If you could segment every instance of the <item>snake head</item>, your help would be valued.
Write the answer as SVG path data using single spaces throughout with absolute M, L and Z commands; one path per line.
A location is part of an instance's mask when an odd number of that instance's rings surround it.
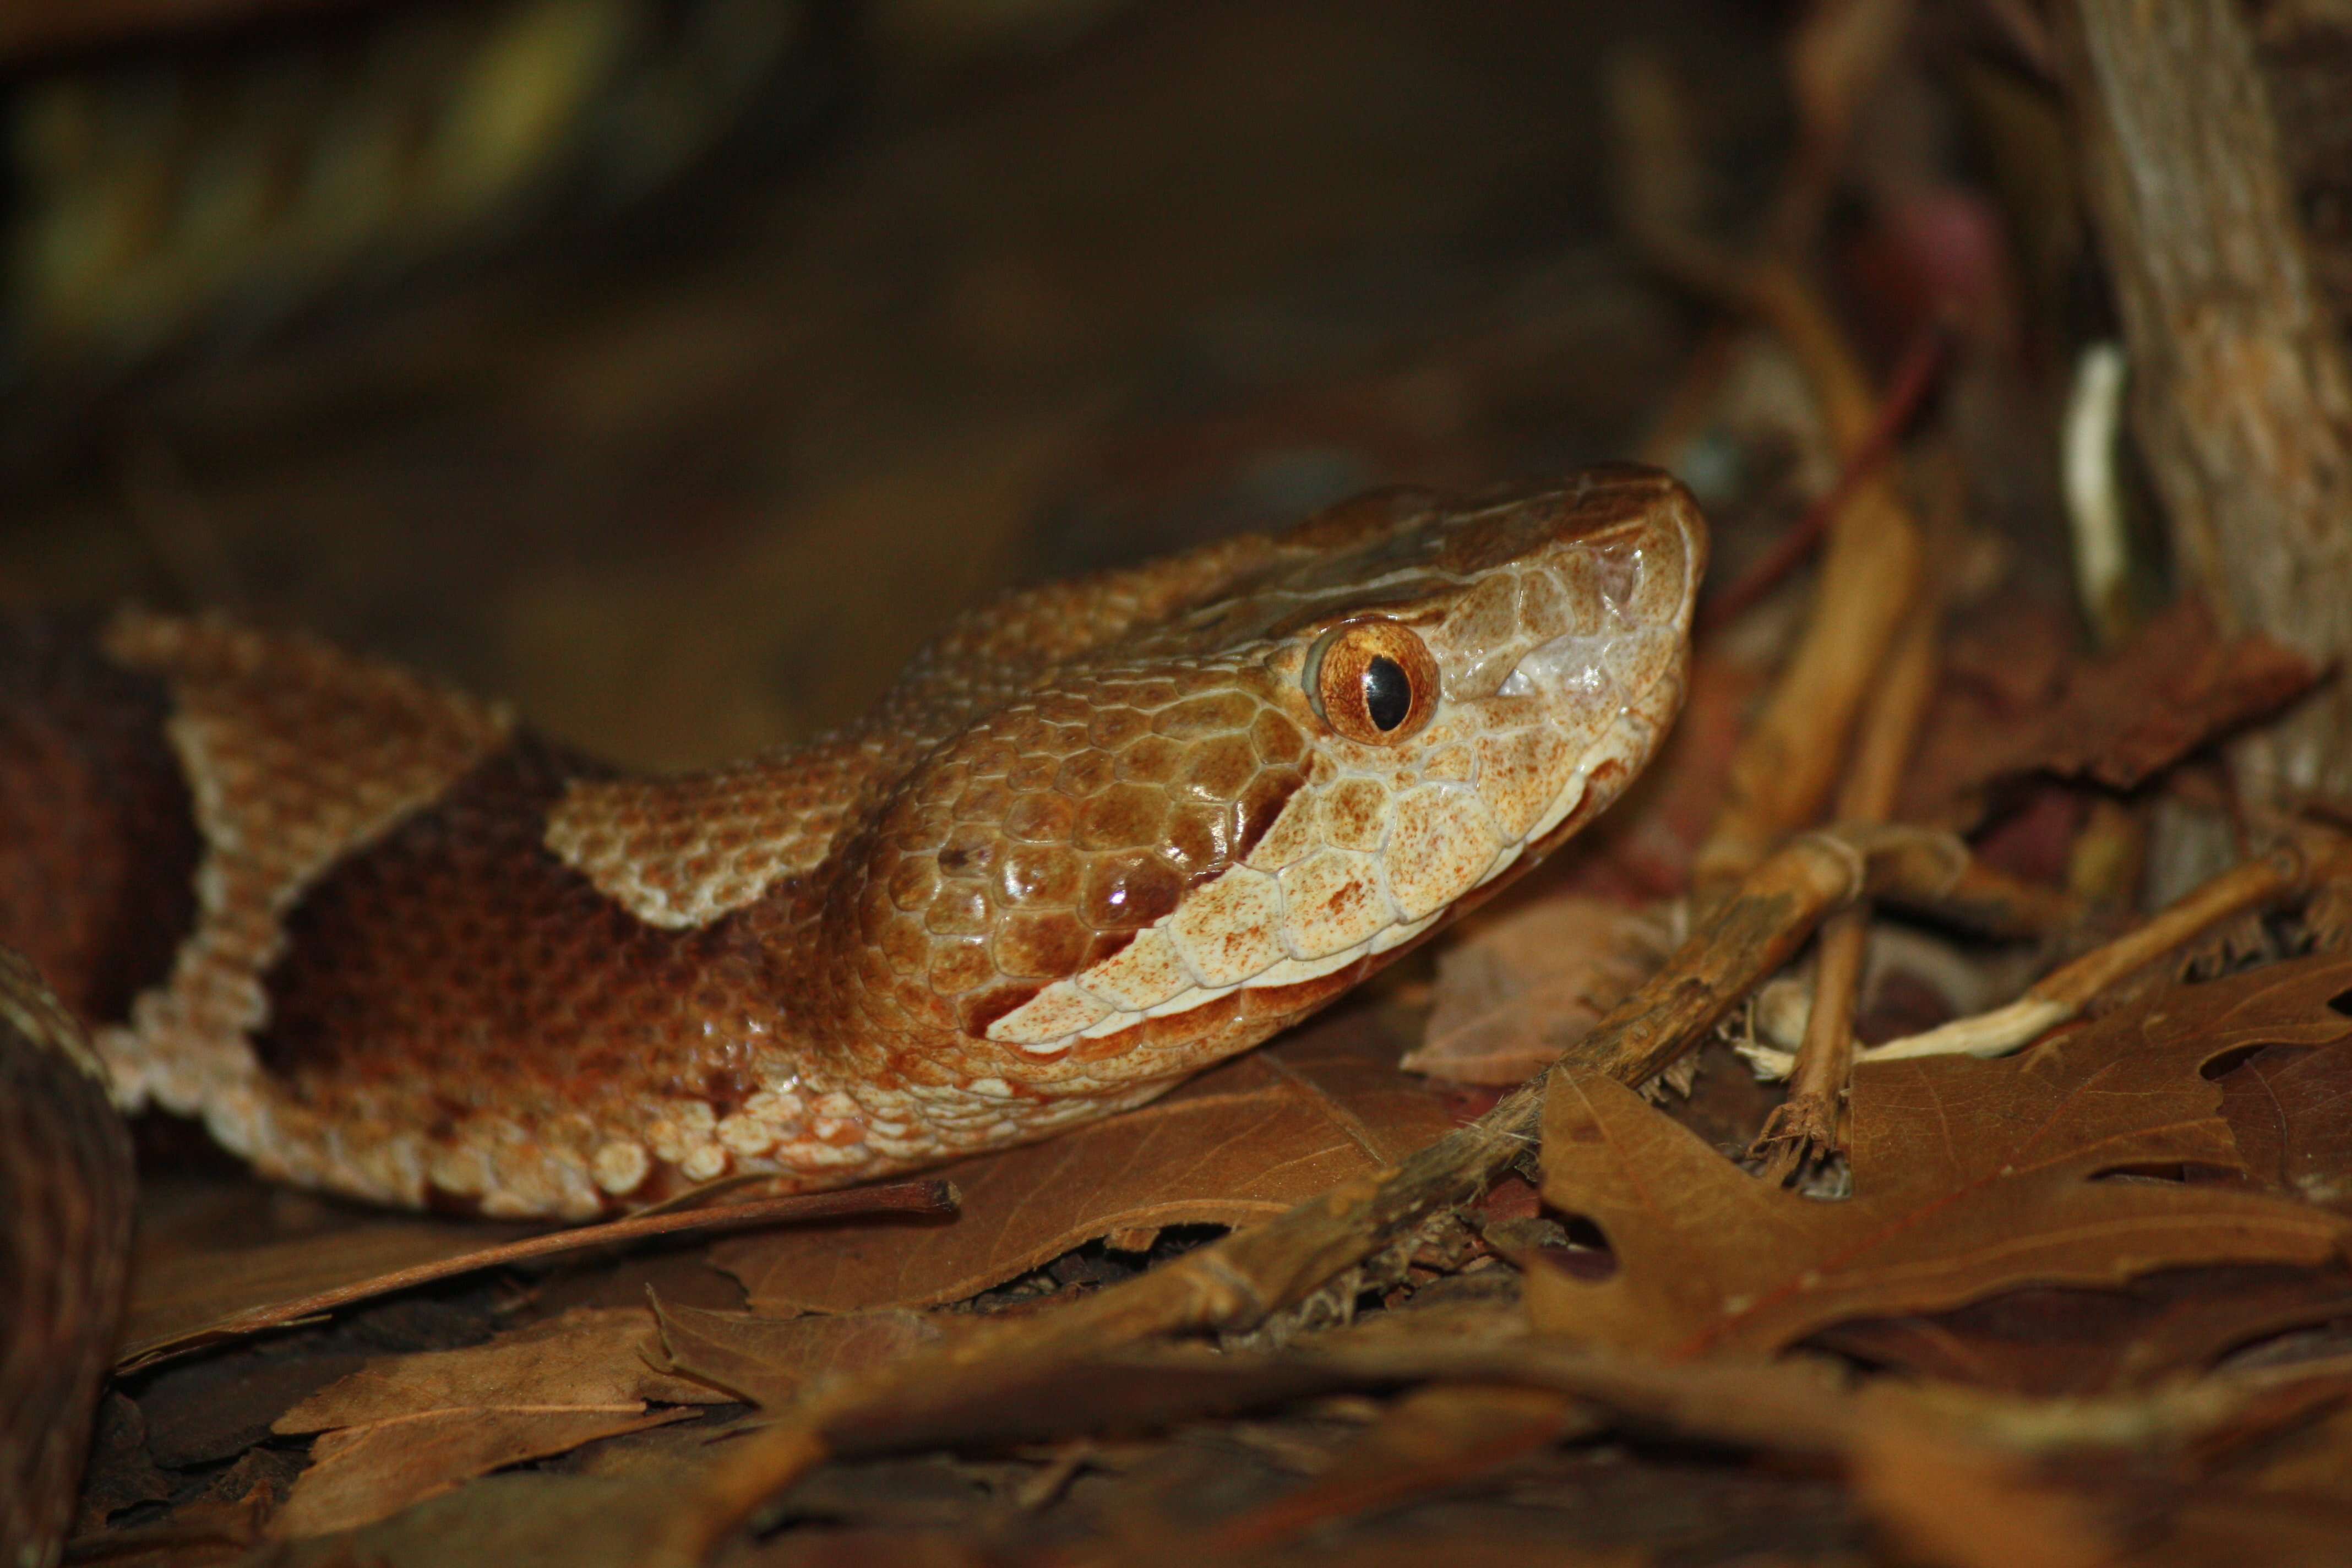
M 893 1016 L 950 1032 L 898 1066 L 1020 1099 L 1110 1096 L 1168 1081 L 1265 1037 L 1336 995 L 1563 841 L 1619 794 L 1656 750 L 1681 702 L 1693 604 L 1706 558 L 1706 529 L 1686 489 L 1660 471 L 1628 467 L 1589 470 L 1551 487 L 1460 502 L 1420 491 L 1388 491 L 1331 509 L 1283 535 L 1249 537 L 1005 605 L 932 662 L 984 666 L 989 626 L 1012 624 L 1034 642 L 1039 625 L 1092 613 L 1113 620 L 1021 678 L 1016 691 L 934 752 L 884 832 L 864 892 L 869 974 Z

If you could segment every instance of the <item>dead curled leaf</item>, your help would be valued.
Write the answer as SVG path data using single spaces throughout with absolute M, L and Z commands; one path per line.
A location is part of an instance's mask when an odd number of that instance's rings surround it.
M 1958 646 L 1906 777 L 1900 817 L 1911 821 L 1967 821 L 1980 814 L 1984 794 L 2001 782 L 2036 772 L 2084 779 L 2112 789 L 2132 789 L 2212 739 L 2277 708 L 2312 685 L 2320 672 L 2305 656 L 2257 635 L 2225 641 L 2195 595 L 2186 595 L 2107 658 L 2053 668 L 2031 689 L 2015 685 L 2018 648 L 2048 640 L 2016 631 L 2014 620 L 1995 620 L 1979 632 L 1974 659 L 1967 643 Z
M 351 1282 L 425 1270 L 530 1234 L 526 1228 L 404 1215 L 372 1215 L 341 1229 L 256 1246 L 171 1251 L 149 1247 L 143 1237 L 119 1342 L 120 1360 L 139 1363 L 154 1351 L 200 1335 L 217 1323 L 250 1317 L 279 1302 L 313 1299 Z
M 535 1234 L 417 1219 L 374 1220 L 347 1229 L 229 1254 L 182 1253 L 159 1268 L 134 1268 L 132 1288 L 117 1348 L 117 1373 L 132 1371 L 186 1350 L 286 1325 L 442 1279 L 541 1258 L 693 1231 L 715 1233 L 774 1223 L 799 1223 L 852 1215 L 936 1215 L 953 1212 L 957 1194 L 945 1181 L 921 1179 L 694 1207 L 654 1209 L 615 1220 Z
M 2196 986 L 2175 986 L 2008 1059 L 1949 1058 L 1871 1064 L 1857 1072 L 1852 1095 L 1852 1199 L 1821 1203 L 1751 1178 L 1612 1079 L 1561 1074 L 1546 1096 L 1543 1142 L 1546 1200 L 1597 1222 L 1615 1250 L 1616 1272 L 1595 1282 L 1541 1268 L 1528 1279 L 1528 1309 L 1537 1328 L 1669 1357 L 1774 1352 L 1841 1321 L 1948 1309 L 2029 1284 L 2113 1285 L 2168 1266 L 2235 1262 L 2317 1263 L 2335 1254 L 2347 1234 L 2343 1216 L 2296 1203 L 2213 1184 L 2132 1179 L 2192 1168 L 2237 1172 L 2242 1163 L 2209 1066 L 2262 1045 L 2328 1046 L 2352 1033 L 2352 1019 L 2330 1005 L 2352 988 L 2352 961 L 2315 958 Z
M 2005 1292 L 1946 1313 L 1843 1321 L 1805 1342 L 1860 1363 L 1948 1382 L 2034 1395 L 2075 1397 L 2158 1386 L 2185 1373 L 2203 1373 L 2231 1352 L 2283 1334 L 2352 1319 L 2352 1276 L 2340 1263 L 2317 1268 L 2239 1265 L 2165 1270 L 2141 1278 L 2120 1290 L 2038 1288 Z
M 2352 1054 L 2344 1051 L 2270 1049 L 2257 1053 L 2222 1078 L 2223 1106 L 2251 1179 L 2265 1186 L 2340 1212 L 2352 1212 Z
M 1324 1017 L 1274 1046 L 1218 1067 L 1150 1106 L 1034 1144 L 965 1162 L 940 1173 L 960 1190 L 962 1205 L 953 1224 L 855 1224 L 816 1226 L 731 1241 L 712 1249 L 712 1261 L 742 1280 L 754 1310 L 769 1314 L 927 1306 L 964 1300 L 1112 1231 L 1188 1224 L 1240 1226 L 1272 1218 L 1343 1180 L 1381 1170 L 1450 1131 L 1455 1119 L 1438 1092 L 1394 1067 L 1399 1043 L 1381 1013 L 1358 1005 Z
M 655 1340 L 655 1320 L 644 1308 L 578 1310 L 499 1336 L 487 1343 L 452 1351 L 417 1352 L 383 1358 L 333 1383 L 279 1416 L 271 1426 L 280 1436 L 317 1432 L 451 1409 L 614 1405 L 653 1400 L 672 1404 L 714 1402 L 703 1384 L 655 1371 L 645 1359 Z
M 497 1469 L 572 1450 L 588 1443 L 690 1417 L 689 1410 L 654 1411 L 635 1404 L 604 1407 L 446 1409 L 373 1422 L 325 1434 L 313 1447 L 312 1460 L 269 1525 L 270 1534 L 282 1539 L 319 1535 L 373 1523 Z
M 1433 1001 L 1423 1044 L 1402 1058 L 1402 1068 L 1456 1082 L 1505 1087 L 1523 1082 L 1555 1060 L 1662 965 L 1675 939 L 1666 921 L 1649 912 L 1595 899 L 1566 896 L 1528 903 L 1481 921 L 1440 952 Z
M 726 1399 L 698 1382 L 660 1373 L 646 1363 L 655 1321 L 644 1309 L 576 1310 L 466 1349 L 386 1357 L 337 1381 L 278 1418 L 272 1429 L 280 1434 L 320 1433 L 307 1468 L 269 1529 L 280 1539 L 313 1535 L 362 1526 L 496 1469 L 679 1418 L 685 1412 L 647 1413 L 646 1401 L 703 1405 Z
M 939 1341 L 957 1321 L 902 1310 L 782 1318 L 656 1304 L 665 1370 L 765 1407 L 782 1406 L 816 1378 L 856 1378 Z
M 355 1563 L 394 1568 L 454 1568 L 493 1563 L 508 1568 L 561 1563 L 564 1568 L 633 1568 L 652 1560 L 675 1497 L 675 1483 L 665 1477 L 622 1480 L 599 1477 L 525 1472 L 488 1477 L 457 1492 L 443 1494 L 370 1524 L 286 1543 L 268 1560 L 280 1568 L 351 1568 Z

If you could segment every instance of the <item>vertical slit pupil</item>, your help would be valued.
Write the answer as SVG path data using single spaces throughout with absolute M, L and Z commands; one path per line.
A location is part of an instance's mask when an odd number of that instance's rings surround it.
M 1399 662 L 1383 656 L 1376 656 L 1367 664 L 1362 680 L 1366 712 L 1374 725 L 1384 733 L 1399 728 L 1412 710 L 1412 694 L 1410 679 Z

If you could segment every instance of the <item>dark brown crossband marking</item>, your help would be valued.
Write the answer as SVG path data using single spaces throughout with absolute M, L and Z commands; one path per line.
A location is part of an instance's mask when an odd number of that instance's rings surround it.
M 89 1024 L 121 1022 L 137 994 L 164 979 L 195 915 L 194 872 L 203 850 L 185 783 L 164 732 L 170 708 L 162 682 L 120 669 L 96 652 L 88 626 L 44 620 L 0 623 L 0 942 L 26 954 L 68 1006 Z
M 753 1078 L 709 1026 L 733 1020 L 781 1030 L 785 1019 L 757 936 L 761 905 L 697 929 L 670 931 L 638 921 L 541 845 L 545 810 L 588 764 L 545 744 L 524 741 L 487 760 L 436 803 L 331 868 L 288 915 L 286 954 L 266 976 L 271 1021 L 255 1043 L 261 1064 L 307 1103 L 324 1105 L 355 1084 L 397 1094 L 413 1082 L 439 1085 L 442 1115 L 529 1111 L 562 1100 L 594 1100 L 604 1092 L 661 1088 L 693 1097 Z

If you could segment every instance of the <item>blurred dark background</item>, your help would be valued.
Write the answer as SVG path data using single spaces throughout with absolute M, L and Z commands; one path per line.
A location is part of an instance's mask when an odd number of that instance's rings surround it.
M 554 733 L 648 765 L 685 765 L 806 733 L 853 714 L 945 616 L 1000 585 L 1130 558 L 1240 526 L 1268 526 L 1374 482 L 1478 483 L 1633 451 L 1666 401 L 1706 321 L 1638 265 L 1612 226 L 1602 63 L 1638 45 L 1673 60 L 1731 210 L 1770 181 L 1788 136 L 1779 39 L 1790 8 L 1727 0 L 16 0 L 0 10 L 8 275 L 0 307 L 0 592 L 9 603 L 216 605 L 270 626 L 301 626 L 506 697 Z

